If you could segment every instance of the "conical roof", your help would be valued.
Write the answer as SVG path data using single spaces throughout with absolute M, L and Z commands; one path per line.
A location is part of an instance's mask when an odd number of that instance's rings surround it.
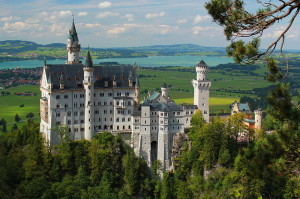
M 139 81 L 137 73 L 135 76 L 135 87 L 138 88 L 139 86 Z
M 198 64 L 198 65 L 195 66 L 197 67 L 208 67 L 208 65 L 203 61 L 205 60 L 201 60 Z
M 166 85 L 165 81 L 161 87 L 162 88 L 167 88 L 167 83 Z
M 53 83 L 52 82 L 50 73 L 47 80 L 48 85 L 49 84 Z
M 88 51 L 86 56 L 85 65 L 87 67 L 93 67 L 93 64 L 92 59 L 90 53 L 90 51 Z
M 73 41 L 79 41 L 75 26 L 74 19 L 72 25 L 72 26 L 70 30 L 69 31 L 69 39 L 71 39 Z

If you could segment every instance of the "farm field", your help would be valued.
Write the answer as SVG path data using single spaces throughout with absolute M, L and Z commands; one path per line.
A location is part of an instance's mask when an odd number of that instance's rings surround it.
M 14 121 L 15 123 L 15 115 L 18 114 L 21 118 L 22 120 L 26 119 L 26 114 L 31 112 L 34 113 L 35 117 L 39 117 L 39 101 L 40 95 L 38 86 L 27 85 L 25 86 L 21 86 L 9 88 L 4 91 L 10 92 L 10 96 L 1 96 L 0 99 L 0 119 L 4 118 L 7 122 L 8 123 L 7 128 L 9 131 Z M 36 96 L 17 96 L 13 94 L 17 92 L 31 92 L 36 93 Z M 24 104 L 24 107 L 20 107 L 21 104 Z

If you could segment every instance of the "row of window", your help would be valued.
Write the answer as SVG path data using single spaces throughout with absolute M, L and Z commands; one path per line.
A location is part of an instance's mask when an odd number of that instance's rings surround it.
M 122 106 L 126 105 L 126 102 L 120 101 L 116 101 L 116 105 L 118 106 Z M 129 100 L 127 103 L 128 106 L 131 106 L 132 104 L 131 100 L 130 102 Z
M 56 99 L 68 99 L 69 97 L 69 95 L 65 95 L 67 94 L 63 95 L 56 95 Z M 85 94 L 74 94 L 74 98 L 84 98 Z M 110 93 L 107 93 L 108 98 L 109 97 L 113 97 L 113 93 L 112 92 L 108 92 Z M 130 93 L 129 92 L 125 92 L 123 96 L 130 96 Z M 99 93 L 100 98 L 101 97 L 105 97 L 105 93 Z M 117 96 L 122 96 L 122 93 L 121 92 L 117 92 Z M 96 97 L 96 93 L 94 93 L 94 97 Z
M 191 115 L 195 112 L 191 111 L 186 111 L 186 115 L 190 115 L 189 114 Z
M 126 118 L 124 116 L 121 121 L 120 118 L 117 117 L 116 120 L 116 122 L 122 122 L 120 121 L 125 122 L 126 120 Z M 127 120 L 129 123 L 131 121 L 131 117 L 128 117 Z
M 98 105 L 99 106 L 104 105 L 104 106 L 109 104 L 105 101 L 103 103 L 100 101 L 101 102 L 96 103 L 98 102 L 94 102 L 94 106 Z M 60 106 L 62 105 L 59 103 L 57 103 L 56 106 L 56 108 L 64 108 L 62 107 L 67 108 L 69 107 L 68 104 L 64 104 L 64 106 Z M 76 101 L 74 104 L 74 108 L 80 107 L 84 107 L 84 103 L 79 103 L 79 107 L 77 102 Z M 132 105 L 131 101 L 128 101 L 127 105 L 130 105 L 128 106 Z M 111 102 L 110 100 L 109 105 L 113 105 L 112 100 Z M 116 105 L 119 106 L 120 104 L 119 102 L 118 101 Z M 123 107 L 123 103 L 121 103 L 121 104 Z M 90 102 L 87 103 L 90 104 Z

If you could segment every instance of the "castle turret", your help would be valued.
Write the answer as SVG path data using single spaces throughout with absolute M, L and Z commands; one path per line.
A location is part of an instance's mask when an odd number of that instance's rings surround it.
M 202 111 L 203 116 L 206 122 L 209 122 L 209 91 L 211 84 L 211 83 L 207 78 L 208 67 L 206 63 L 202 60 L 196 67 L 197 79 L 192 80 L 192 82 L 194 89 L 194 105 L 197 105 L 197 108 Z
M 140 95 L 139 88 L 139 82 L 137 74 L 136 73 L 135 82 L 135 96 L 134 97 L 135 105 L 138 105 L 139 103 L 139 96 L 140 98 L 139 93 Z
M 67 42 L 67 47 L 68 57 L 67 64 L 81 63 L 81 61 L 79 61 L 80 46 L 78 37 L 75 26 L 74 22 L 74 18 L 73 21 L 71 29 L 69 29 L 69 34 Z
M 258 108 L 260 109 L 258 109 L 254 111 L 255 117 L 255 129 L 260 130 L 262 129 L 262 109 Z
M 161 87 L 161 92 L 162 96 L 164 96 L 167 100 L 168 98 L 168 88 L 166 83 L 164 83 Z
M 87 53 L 85 66 L 83 67 L 84 73 L 84 78 L 83 82 L 85 91 L 85 131 L 84 138 L 87 140 L 91 140 L 93 136 L 94 132 L 94 108 L 93 110 L 94 102 L 94 77 L 93 72 L 94 70 L 92 61 L 89 50 Z

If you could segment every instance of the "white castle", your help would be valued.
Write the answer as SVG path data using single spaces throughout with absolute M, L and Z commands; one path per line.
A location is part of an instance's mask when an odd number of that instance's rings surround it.
M 136 154 L 142 156 L 147 162 L 149 166 L 156 160 L 159 160 L 162 164 L 163 169 L 167 170 L 172 168 L 171 155 L 173 144 L 173 136 L 177 133 L 184 132 L 184 129 L 192 127 L 190 125 L 191 118 L 197 109 L 201 110 L 206 121 L 209 122 L 209 90 L 211 82 L 206 78 L 208 67 L 203 60 L 196 66 L 197 79 L 191 81 L 194 87 L 194 105 L 177 105 L 169 98 L 167 85 L 164 83 L 161 88 L 161 92 L 155 92 L 140 104 L 139 99 L 139 86 L 138 77 L 134 66 L 130 65 L 94 65 L 89 51 L 86 56 L 85 65 L 79 60 L 80 46 L 74 22 L 73 22 L 67 42 L 67 47 L 68 57 L 66 64 L 54 65 L 48 64 L 44 62 L 40 88 L 41 92 L 40 109 L 41 120 L 40 129 L 49 145 L 55 145 L 60 143 L 60 139 L 58 134 L 55 129 L 58 125 L 63 125 L 67 126 L 71 140 L 78 140 L 82 139 L 91 140 L 94 135 L 103 132 L 110 132 L 114 134 L 129 134 L 131 138 L 130 143 Z

